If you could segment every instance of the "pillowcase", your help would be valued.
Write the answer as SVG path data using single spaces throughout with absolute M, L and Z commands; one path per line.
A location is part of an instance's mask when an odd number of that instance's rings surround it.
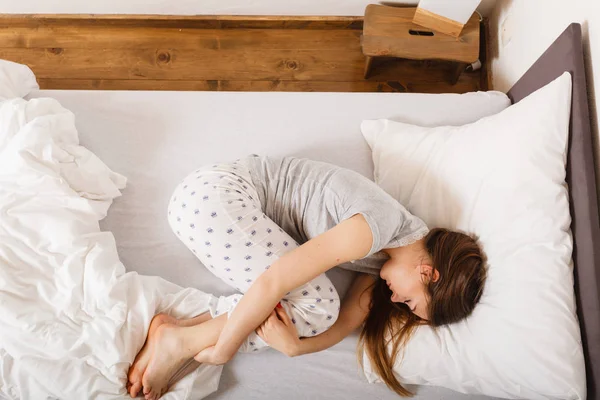
M 361 129 L 372 150 L 376 182 L 431 227 L 443 227 L 476 234 L 488 259 L 488 278 L 482 299 L 470 317 L 463 321 L 434 331 L 429 327 L 420 327 L 407 346 L 403 358 L 399 357 L 394 369 L 400 381 L 409 384 L 425 384 L 442 386 L 466 393 L 476 393 L 509 398 L 548 399 L 584 399 L 586 395 L 584 359 L 575 305 L 569 206 L 565 172 L 572 78 L 565 72 L 561 77 L 501 112 L 468 125 L 427 128 L 386 120 L 364 121 Z M 365 362 L 365 373 L 370 381 L 379 380 Z

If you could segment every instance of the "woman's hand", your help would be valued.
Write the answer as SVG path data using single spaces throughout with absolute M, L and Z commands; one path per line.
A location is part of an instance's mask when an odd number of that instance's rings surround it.
M 256 333 L 271 347 L 290 357 L 299 355 L 300 343 L 297 330 L 284 309 L 279 305 L 263 323 L 256 329 Z

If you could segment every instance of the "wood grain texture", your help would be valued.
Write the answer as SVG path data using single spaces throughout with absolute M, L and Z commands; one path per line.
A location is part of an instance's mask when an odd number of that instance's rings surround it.
M 54 89 L 153 90 L 312 91 L 397 91 L 450 92 L 459 93 L 481 89 L 479 73 L 464 73 L 455 87 L 446 83 L 447 64 L 426 61 L 383 60 L 368 80 L 363 79 L 365 57 L 361 50 L 362 19 L 354 17 L 238 17 L 216 16 L 189 17 L 147 16 L 39 16 L 0 15 L 0 58 L 28 64 L 37 75 L 41 88 Z
M 362 42 L 363 53 L 367 56 L 388 56 L 420 60 L 433 59 L 448 60 L 470 64 L 478 59 L 479 53 L 480 23 L 476 14 L 471 18 L 464 27 L 462 35 L 458 38 L 427 29 L 413 23 L 416 7 L 393 7 L 371 4 L 366 8 Z M 413 32 L 428 32 L 428 36 L 416 34 Z
M 455 37 L 459 37 L 463 28 L 463 24 L 457 21 L 442 16 L 420 7 L 417 7 L 413 20 L 413 23 L 432 30 Z
M 49 48 L 114 49 L 167 48 L 174 47 L 181 50 L 254 48 L 269 49 L 346 50 L 351 43 L 356 43 L 360 40 L 361 30 L 334 30 L 323 32 L 318 30 L 282 29 L 276 31 L 261 29 L 248 29 L 244 28 L 227 30 L 210 28 L 204 29 L 178 28 L 140 28 L 93 26 L 83 28 L 79 26 L 43 26 L 35 27 L 10 27 L 0 28 L 0 48 Z
M 246 28 L 263 29 L 362 29 L 363 18 L 354 16 L 239 16 L 205 15 L 186 16 L 172 15 L 141 15 L 119 14 L 109 15 L 87 14 L 0 14 L 0 19 L 4 25 L 32 27 L 46 25 L 106 26 L 147 27 L 159 28 L 232 29 Z

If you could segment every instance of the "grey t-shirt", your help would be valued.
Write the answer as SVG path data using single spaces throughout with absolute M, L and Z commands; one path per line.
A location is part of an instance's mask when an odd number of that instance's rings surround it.
M 383 264 L 389 257 L 381 249 L 399 247 L 410 244 L 428 234 L 428 229 L 423 221 L 409 212 L 396 200 L 375 183 L 357 172 L 327 163 L 303 158 L 287 157 L 280 158 L 252 155 L 241 159 L 238 163 L 248 168 L 262 205 L 263 212 L 300 244 L 325 232 L 344 220 L 356 214 L 362 214 L 372 230 L 373 242 L 369 252 L 363 259 L 339 265 L 341 268 L 378 275 Z

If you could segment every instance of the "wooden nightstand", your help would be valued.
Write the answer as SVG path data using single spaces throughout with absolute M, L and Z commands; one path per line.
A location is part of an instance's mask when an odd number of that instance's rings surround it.
M 363 34 L 361 39 L 363 53 L 366 57 L 366 62 L 364 76 L 368 78 L 373 66 L 374 57 L 392 57 L 417 60 L 437 60 L 454 61 L 454 67 L 449 74 L 449 82 L 455 84 L 461 74 L 468 65 L 478 60 L 479 56 L 480 24 L 479 16 L 475 13 L 465 25 L 458 38 L 431 30 L 415 24 L 412 21 L 416 11 L 415 7 L 393 7 L 373 4 L 367 6 L 364 19 Z

